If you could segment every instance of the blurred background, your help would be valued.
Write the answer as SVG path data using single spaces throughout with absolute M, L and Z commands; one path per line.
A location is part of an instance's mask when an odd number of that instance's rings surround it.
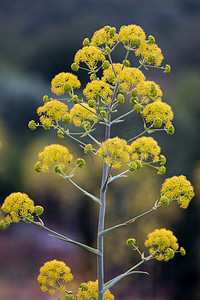
M 0 204 L 11 192 L 26 192 L 36 203 L 45 206 L 43 218 L 46 225 L 70 237 L 94 246 L 97 222 L 97 207 L 66 181 L 51 175 L 43 174 L 35 174 L 34 167 L 38 153 L 42 151 L 44 146 L 53 143 L 67 144 L 76 157 L 81 156 L 81 149 L 70 141 L 59 140 L 55 133 L 42 130 L 31 132 L 26 125 L 32 119 L 36 119 L 36 108 L 42 104 L 42 97 L 46 94 L 50 95 L 50 81 L 57 73 L 69 71 L 76 51 L 82 47 L 82 42 L 85 37 L 91 37 L 94 31 L 106 25 L 114 26 L 118 29 L 123 25 L 136 24 L 141 26 L 147 34 L 155 36 L 157 43 L 162 50 L 165 58 L 164 63 L 172 66 L 171 74 L 164 74 L 159 70 L 144 73 L 147 78 L 159 84 L 164 94 L 163 100 L 171 105 L 175 114 L 174 123 L 176 130 L 175 135 L 158 134 L 154 136 L 158 141 L 163 153 L 167 158 L 167 174 L 159 178 L 151 169 L 145 169 L 112 184 L 108 196 L 108 208 L 106 222 L 106 228 L 137 215 L 152 207 L 158 197 L 163 178 L 183 174 L 194 184 L 196 196 L 187 210 L 181 210 L 175 203 L 150 215 L 127 227 L 116 231 L 106 237 L 106 281 L 126 270 L 139 261 L 139 256 L 125 245 L 127 238 L 135 236 L 143 252 L 147 251 L 144 246 L 146 235 L 157 227 L 165 227 L 172 230 L 188 253 L 184 258 L 179 255 L 167 263 L 154 261 L 143 266 L 142 270 L 149 272 L 151 276 L 139 275 L 124 279 L 112 291 L 116 300 L 176 300 L 200 299 L 200 206 L 199 202 L 200 188 L 200 104 L 199 97 L 200 75 L 200 2 L 196 0 L 170 0 L 164 1 L 150 0 L 56 0 L 0 0 L 0 139 L 1 143 L 0 184 Z M 0 300 L 43 300 L 64 299 L 60 296 L 50 296 L 42 292 L 36 280 L 41 266 L 48 260 L 54 259 L 63 260 L 69 265 L 75 278 L 69 288 L 76 289 L 81 282 L 96 279 L 96 258 L 84 250 L 49 237 L 44 230 L 22 222 L 0 232 Z M 81 169 L 75 180 L 83 187 L 88 187 L 89 192 L 99 195 L 96 189 L 99 184 L 100 174 L 92 157 L 86 156 L 87 168 Z M 113 133 L 125 139 L 137 126 L 130 117 L 122 129 L 118 127 Z M 79 74 L 84 87 L 86 78 Z

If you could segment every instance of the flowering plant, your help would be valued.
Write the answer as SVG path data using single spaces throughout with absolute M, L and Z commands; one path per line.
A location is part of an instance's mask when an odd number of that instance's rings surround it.
M 41 268 L 38 278 L 42 291 L 53 294 L 57 291 L 63 292 L 65 299 L 88 299 L 109 300 L 114 298 L 109 289 L 126 276 L 138 273 L 146 273 L 137 269 L 141 264 L 152 259 L 168 261 L 178 252 L 185 256 L 185 249 L 178 246 L 177 239 L 170 230 L 163 229 L 157 229 L 148 235 L 144 245 L 149 248 L 149 253 L 146 257 L 138 246 L 135 238 L 129 238 L 126 244 L 138 252 L 140 260 L 137 264 L 125 272 L 105 282 L 104 277 L 104 236 L 124 226 L 132 223 L 142 217 L 164 206 L 168 206 L 173 201 L 177 201 L 180 207 L 186 209 L 194 195 L 193 188 L 190 182 L 183 175 L 165 179 L 160 192 L 160 197 L 151 209 L 120 224 L 105 229 L 106 195 L 110 183 L 124 177 L 129 173 L 148 166 L 154 168 L 159 176 L 166 172 L 166 158 L 161 153 L 161 149 L 156 140 L 149 135 L 157 131 L 163 131 L 170 135 L 174 134 L 173 115 L 171 107 L 163 101 L 161 88 L 155 82 L 147 80 L 141 69 L 158 68 L 169 74 L 170 70 L 170 65 L 162 66 L 163 57 L 161 49 L 155 44 L 155 38 L 151 35 L 147 38 L 142 28 L 136 25 L 121 26 L 118 34 L 115 27 L 106 26 L 95 32 L 91 40 L 85 38 L 83 42 L 83 48 L 78 51 L 71 66 L 72 71 L 76 72 L 80 69 L 86 70 L 89 75 L 89 81 L 83 90 L 83 97 L 78 96 L 76 90 L 80 88 L 81 84 L 77 76 L 71 73 L 65 72 L 60 73 L 54 77 L 51 83 L 51 92 L 63 98 L 49 98 L 46 94 L 43 98 L 44 103 L 37 111 L 40 122 L 30 121 L 28 126 L 32 131 L 41 126 L 46 130 L 52 129 L 56 130 L 59 138 L 69 137 L 80 144 L 85 154 L 94 156 L 102 161 L 103 169 L 99 198 L 80 187 L 73 179 L 74 173 L 85 166 L 85 161 L 82 157 L 74 159 L 68 148 L 59 144 L 53 144 L 45 147 L 43 151 L 39 153 L 35 168 L 37 172 L 51 172 L 70 182 L 82 193 L 98 205 L 99 213 L 96 249 L 60 234 L 45 226 L 41 218 L 44 210 L 42 206 L 35 206 L 33 201 L 25 193 L 13 193 L 6 198 L 1 208 L 6 215 L 1 222 L 2 227 L 14 222 L 24 221 L 39 226 L 48 231 L 55 237 L 64 241 L 78 245 L 97 256 L 97 280 L 81 284 L 77 292 L 68 291 L 67 283 L 73 279 L 70 268 L 60 261 L 54 260 L 45 263 Z M 143 131 L 127 140 L 121 138 L 117 136 L 112 137 L 111 128 L 133 114 L 139 114 L 144 127 Z M 123 45 L 125 52 L 123 62 L 113 64 L 112 53 L 119 44 Z M 96 126 L 104 126 L 104 136 L 101 141 L 94 135 Z M 126 102 L 129 107 L 127 112 L 119 114 L 121 106 Z M 131 61 L 134 54 L 138 62 L 136 67 L 132 66 Z M 80 128 L 78 135 L 72 131 L 73 126 Z M 90 138 L 90 143 L 85 142 Z

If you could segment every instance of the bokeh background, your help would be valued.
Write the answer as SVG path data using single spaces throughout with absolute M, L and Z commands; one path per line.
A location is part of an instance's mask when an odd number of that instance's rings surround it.
M 152 0 L 56 0 L 0 0 L 0 137 L 1 143 L 0 162 L 0 198 L 1 204 L 10 193 L 19 191 L 27 193 L 35 202 L 45 207 L 44 220 L 45 224 L 73 238 L 94 246 L 97 221 L 97 207 L 66 182 L 51 175 L 35 174 L 34 167 L 38 154 L 44 146 L 53 142 L 67 144 L 77 157 L 81 155 L 81 149 L 69 141 L 58 140 L 55 133 L 42 131 L 30 132 L 26 124 L 32 119 L 36 119 L 36 109 L 42 102 L 43 95 L 50 94 L 50 81 L 58 72 L 69 71 L 75 52 L 82 47 L 82 40 L 86 37 L 91 37 L 94 31 L 106 25 L 115 26 L 118 30 L 122 25 L 135 24 L 140 25 L 148 35 L 152 33 L 163 52 L 166 63 L 171 65 L 172 72 L 166 75 L 156 69 L 145 74 L 149 80 L 155 80 L 162 88 L 165 100 L 172 106 L 175 114 L 174 123 L 176 130 L 175 135 L 158 134 L 154 136 L 158 141 L 167 160 L 167 172 L 165 177 L 183 174 L 194 183 L 196 195 L 188 209 L 184 211 L 173 204 L 152 214 L 130 226 L 116 231 L 106 237 L 106 280 L 126 270 L 140 259 L 125 244 L 128 237 L 136 237 L 140 246 L 144 250 L 144 242 L 146 235 L 157 227 L 165 227 L 171 229 L 187 252 L 185 257 L 179 256 L 167 263 L 153 261 L 143 266 L 142 270 L 149 272 L 150 276 L 143 275 L 133 276 L 123 280 L 112 290 L 116 300 L 177 300 L 200 299 L 200 206 L 199 202 L 200 188 L 200 101 L 199 97 L 200 77 L 200 4 L 199 0 L 168 0 L 164 1 Z M 47 260 L 56 259 L 64 260 L 71 268 L 75 279 L 69 288 L 76 289 L 81 282 L 96 279 L 96 258 L 84 250 L 49 237 L 43 230 L 32 225 L 19 223 L 0 233 L 0 300 L 43 300 L 63 299 L 58 295 L 53 297 L 41 292 L 39 285 L 36 280 L 41 265 Z M 160 187 L 163 179 L 150 170 L 146 169 L 113 183 L 109 196 L 106 226 L 113 225 L 130 218 L 152 207 L 159 194 Z M 100 177 L 95 161 L 88 155 L 87 167 L 80 171 L 76 179 L 79 184 L 84 187 L 88 186 L 89 192 L 96 193 Z M 125 125 L 117 128 L 114 133 L 126 138 L 137 126 L 130 117 Z M 85 75 L 79 74 L 84 86 Z

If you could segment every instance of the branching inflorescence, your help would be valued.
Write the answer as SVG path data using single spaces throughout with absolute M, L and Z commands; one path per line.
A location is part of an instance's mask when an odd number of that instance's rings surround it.
M 122 178 L 124 175 L 147 166 L 154 168 L 158 175 L 163 175 L 166 170 L 165 166 L 166 160 L 165 156 L 161 154 L 161 149 L 156 140 L 151 135 L 157 131 L 163 131 L 170 135 L 174 133 L 172 108 L 166 103 L 162 101 L 162 91 L 157 83 L 147 80 L 141 69 L 156 68 L 161 69 L 165 73 L 170 73 L 170 65 L 162 66 L 163 58 L 162 52 L 155 42 L 155 38 L 151 35 L 147 38 L 145 33 L 141 27 L 136 25 L 121 26 L 118 34 L 115 27 L 106 26 L 95 32 L 91 40 L 85 38 L 83 42 L 83 48 L 77 51 L 71 67 L 74 73 L 83 68 L 89 75 L 89 81 L 83 89 L 83 97 L 76 93 L 81 84 L 77 76 L 71 73 L 65 72 L 60 73 L 53 78 L 51 84 L 51 92 L 63 98 L 51 98 L 46 95 L 42 98 L 44 103 L 37 111 L 39 122 L 32 120 L 28 125 L 32 131 L 41 126 L 46 130 L 52 129 L 56 130 L 59 138 L 70 138 L 77 142 L 84 150 L 84 154 L 93 155 L 98 159 L 102 160 L 103 168 L 101 187 L 98 197 L 83 189 L 73 180 L 73 176 L 78 169 L 85 166 L 85 161 L 82 157 L 74 159 L 67 147 L 57 144 L 47 145 L 38 157 L 35 167 L 36 172 L 51 172 L 70 182 L 82 193 L 95 202 L 99 207 L 99 215 L 97 239 L 97 248 L 91 247 L 62 235 L 46 227 L 41 218 L 44 209 L 40 206 L 35 206 L 33 201 L 25 194 L 19 192 L 12 194 L 6 198 L 1 208 L 6 216 L 1 222 L 1 227 L 23 220 L 28 223 L 32 223 L 45 229 L 55 237 L 69 243 L 73 243 L 97 255 L 97 282 L 82 283 L 77 292 L 68 291 L 67 282 L 73 279 L 70 268 L 63 262 L 55 260 L 47 262 L 41 268 L 38 280 L 43 290 L 53 294 L 57 291 L 63 292 L 66 299 L 72 299 L 84 300 L 88 299 L 109 300 L 114 298 L 109 289 L 120 280 L 129 275 L 137 273 L 146 273 L 136 269 L 143 263 L 151 259 L 168 261 L 178 252 L 185 256 L 185 249 L 179 246 L 176 238 L 171 231 L 164 228 L 156 230 L 149 234 L 144 245 L 149 248 L 149 255 L 145 256 L 143 251 L 140 251 L 134 238 L 127 239 L 127 245 L 138 251 L 140 259 L 138 264 L 107 282 L 104 279 L 104 236 L 115 230 L 132 223 L 138 219 L 162 207 L 169 205 L 171 201 L 176 200 L 181 208 L 186 208 L 194 195 L 192 184 L 183 175 L 166 179 L 161 188 L 160 197 L 152 208 L 129 220 L 109 228 L 105 228 L 106 193 L 109 185 L 112 181 Z M 144 127 L 143 131 L 127 140 L 111 135 L 111 127 L 122 122 L 127 118 L 134 118 L 134 114 L 139 114 Z M 120 62 L 112 62 L 112 53 L 120 42 L 124 47 L 124 60 Z M 104 135 L 100 141 L 94 134 L 97 126 L 104 126 Z M 138 66 L 132 66 L 131 61 L 134 54 L 138 62 Z M 125 113 L 119 114 L 121 105 L 128 109 Z M 72 132 L 74 125 L 79 131 Z

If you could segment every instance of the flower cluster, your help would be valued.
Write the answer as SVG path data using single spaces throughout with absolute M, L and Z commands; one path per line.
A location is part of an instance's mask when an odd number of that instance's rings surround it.
M 141 102 L 146 104 L 147 103 L 149 102 L 149 98 L 150 99 L 154 101 L 157 100 L 161 100 L 162 94 L 162 92 L 159 86 L 160 85 L 158 85 L 152 81 L 143 81 L 137 85 L 138 94 L 141 96 Z
M 65 92 L 65 86 L 67 83 L 68 87 L 68 88 L 73 89 L 78 88 L 82 85 L 81 84 L 76 75 L 69 73 L 62 72 L 58 74 L 52 79 L 51 85 L 51 89 L 54 94 L 59 95 L 63 95 Z
M 97 300 L 98 298 L 98 283 L 97 279 L 94 283 L 94 281 L 91 281 L 87 282 L 87 289 L 79 289 L 77 296 L 77 300 L 92 300 L 90 299 Z M 111 294 L 109 290 L 107 290 L 104 295 L 104 300 L 114 300 L 114 296 Z
M 170 201 L 177 200 L 177 201 L 181 208 L 186 209 L 188 206 L 191 200 L 194 196 L 194 189 L 190 182 L 190 181 L 187 180 L 185 176 L 181 175 L 179 176 L 174 176 L 170 178 L 167 178 L 164 182 L 161 189 L 161 197 L 165 197 Z
M 160 261 L 162 260 L 167 261 L 172 258 L 174 257 L 175 251 L 177 251 L 179 247 L 178 242 L 177 244 L 177 239 L 173 234 L 173 232 L 164 228 L 162 229 L 157 229 L 152 232 L 153 233 L 148 234 L 147 239 L 145 242 L 145 247 L 150 247 L 149 252 L 155 258 Z
M 145 107 L 143 110 L 143 114 L 144 118 L 147 123 L 154 123 L 154 120 L 159 119 L 160 119 L 167 129 L 168 128 L 173 124 L 171 122 L 173 118 L 173 113 L 171 107 L 167 104 L 161 101 L 156 101 L 154 102 L 149 104 L 145 106 Z
M 1 208 L 3 212 L 7 214 L 5 218 L 5 222 L 9 224 L 13 222 L 16 223 L 26 218 L 27 215 L 29 215 L 33 214 L 34 210 L 34 204 L 33 200 L 30 199 L 27 194 L 19 192 L 18 192 L 10 194 L 5 200 Z
M 113 32 L 112 28 L 109 26 L 105 26 L 105 27 L 98 30 L 94 32 L 93 36 L 91 40 L 91 43 L 95 46 L 107 45 L 111 47 L 115 45 L 116 44 L 118 40 L 118 36 L 117 34 Z
M 71 281 L 73 278 L 73 276 L 70 269 L 64 262 L 56 260 L 52 260 L 45 263 L 40 269 L 40 273 L 38 277 L 38 281 L 40 285 L 43 292 L 50 292 L 48 293 L 52 295 L 54 294 L 58 291 L 63 292 L 65 292 L 66 288 L 66 283 Z
M 130 67 L 124 67 L 123 70 L 120 71 L 117 77 L 117 82 L 120 83 L 120 86 L 123 91 L 129 91 L 130 88 L 140 83 L 145 80 L 145 77 L 143 73 L 139 69 Z
M 132 47 L 139 46 L 142 42 L 142 44 L 145 42 L 146 36 L 143 30 L 140 26 L 134 25 L 129 25 L 127 26 L 123 26 L 120 28 L 119 35 L 119 40 L 128 47 Z
M 68 113 L 68 106 L 61 102 L 56 100 L 51 100 L 53 101 L 49 101 L 42 106 L 37 109 L 37 112 L 40 117 L 40 121 L 44 128 L 47 129 L 55 123 L 53 122 L 57 123 L 59 121 L 63 120 L 64 117 L 66 117 L 66 115 L 70 115 Z
M 147 161 L 149 158 L 153 160 L 153 162 L 158 162 L 159 160 L 159 156 L 161 149 L 158 145 L 156 141 L 151 137 L 142 137 L 137 139 L 131 143 L 132 157 L 133 160 L 138 160 L 138 159 Z
M 81 62 L 85 63 L 89 68 L 93 70 L 96 66 L 99 61 L 103 62 L 105 61 L 105 57 L 101 50 L 97 48 L 94 46 L 90 45 L 90 46 L 83 47 L 82 49 L 78 50 L 78 51 L 75 56 L 74 61 L 78 66 L 80 63 Z
M 82 105 L 78 104 L 74 105 L 70 112 L 71 119 L 75 126 L 79 127 L 81 126 L 83 122 L 87 120 L 92 121 L 95 123 L 98 121 L 96 114 L 96 110 L 93 108 L 89 107 L 89 105 L 84 103 Z
M 97 155 L 103 159 L 104 159 L 105 163 L 114 168 L 118 168 L 128 163 L 130 159 L 130 157 L 129 153 L 130 149 L 125 140 L 115 137 L 116 138 L 111 138 L 104 142 L 103 142 L 101 146 L 97 152 Z
M 109 104 L 111 101 L 111 97 L 113 93 L 113 92 L 110 88 L 109 84 L 106 83 L 106 82 L 99 80 L 95 80 L 93 81 L 88 83 L 83 91 L 83 93 L 89 101 L 90 100 L 97 99 L 98 102 L 99 100 L 99 98 L 105 102 L 103 103 Z
M 155 44 L 151 44 L 147 42 L 144 43 L 143 42 L 135 52 L 135 54 L 136 56 L 141 55 L 142 59 L 144 59 L 146 64 L 155 64 L 156 66 L 160 66 L 164 58 L 162 54 L 161 49 Z
M 118 74 L 119 74 L 122 69 L 123 65 L 120 63 L 113 63 L 113 66 L 110 65 L 109 68 L 103 71 L 103 75 L 101 79 L 101 80 L 106 82 L 106 81 L 111 84 L 115 84 L 116 82 L 116 78 Z
M 72 161 L 73 156 L 69 152 L 69 150 L 65 147 L 61 145 L 57 144 L 53 144 L 48 146 L 46 146 L 43 151 L 44 152 L 39 153 L 38 157 L 40 161 L 39 162 L 40 166 L 38 166 L 42 172 L 56 171 L 56 170 L 58 166 L 61 170 L 65 170 L 66 169 L 68 164 Z

